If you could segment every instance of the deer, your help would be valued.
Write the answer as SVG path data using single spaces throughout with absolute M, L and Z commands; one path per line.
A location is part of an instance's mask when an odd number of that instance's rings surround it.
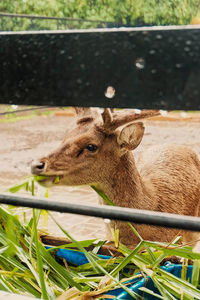
M 46 186 L 59 185 L 93 185 L 99 189 L 117 206 L 139 209 L 193 216 L 199 216 L 200 192 L 200 162 L 195 152 L 187 146 L 174 144 L 154 145 L 142 151 L 136 165 L 133 150 L 138 147 L 142 140 L 145 128 L 143 122 L 137 120 L 147 118 L 160 114 L 155 110 L 136 110 L 126 109 L 119 111 L 114 111 L 108 108 L 104 109 L 103 114 L 98 108 L 76 108 L 76 122 L 73 128 L 66 135 L 58 149 L 37 161 L 32 163 L 31 170 L 33 174 L 45 176 L 41 184 Z M 133 224 L 144 240 L 164 242 L 171 242 L 177 234 L 182 235 L 182 243 L 192 243 L 198 248 L 196 241 L 199 237 L 199 233 L 161 227 L 138 224 Z M 126 222 L 112 221 L 111 227 L 119 229 L 120 242 L 130 247 L 134 247 L 139 241 L 137 236 L 133 234 L 132 230 Z M 59 181 L 55 180 L 59 175 Z

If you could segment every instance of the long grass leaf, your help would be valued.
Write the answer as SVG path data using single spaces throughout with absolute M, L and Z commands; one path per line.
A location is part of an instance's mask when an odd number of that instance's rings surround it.
M 93 185 L 91 185 L 91 188 L 105 201 L 108 205 L 115 206 L 113 202 L 99 189 Z
M 26 187 L 27 183 L 28 182 L 24 182 L 18 185 L 16 185 L 8 189 L 9 192 L 11 193 L 15 193 L 19 191 L 23 188 Z
M 139 287 L 139 290 L 144 292 L 148 294 L 157 298 L 158 299 L 164 299 L 165 300 L 165 298 L 164 297 L 160 295 L 145 287 L 141 287 L 140 289 Z
M 195 286 L 196 288 L 199 284 L 199 280 L 200 270 L 200 261 L 198 260 L 194 260 L 192 271 L 192 275 L 191 284 Z
M 43 265 L 41 256 L 40 252 L 38 236 L 37 229 L 36 217 L 35 213 L 35 209 L 33 209 L 33 221 L 34 237 L 34 241 L 36 246 L 37 264 L 39 273 L 40 283 L 42 291 L 42 298 L 46 300 L 50 299 L 54 299 L 53 298 L 52 292 L 50 292 L 50 287 L 49 290 L 50 293 L 47 292 L 47 288 L 46 286 L 44 273 L 43 269 Z
M 138 252 L 143 246 L 144 243 L 142 242 L 141 241 L 133 251 L 131 251 L 131 253 L 127 256 L 125 257 L 121 263 L 117 265 L 115 269 L 110 273 L 113 277 L 114 276 L 128 264 Z
M 165 278 L 169 280 L 170 280 L 171 286 L 173 281 L 173 285 L 175 285 L 183 289 L 186 293 L 190 293 L 193 297 L 198 297 L 196 298 L 200 299 L 200 291 L 194 286 L 190 283 L 180 278 L 179 278 L 172 274 L 165 271 L 166 270 L 160 269 L 159 268 L 159 273 L 163 275 L 163 279 Z

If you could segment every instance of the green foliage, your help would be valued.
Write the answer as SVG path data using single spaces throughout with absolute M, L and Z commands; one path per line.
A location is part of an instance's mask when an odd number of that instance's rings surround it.
M 200 0 L 194 0 L 119 0 L 70 0 L 66 1 L 62 0 L 5 0 L 0 2 L 0 12 L 37 15 L 74 18 L 79 18 L 85 20 L 100 20 L 128 26 L 153 25 L 180 25 L 189 24 L 194 16 L 198 15 L 200 7 Z M 73 22 L 68 21 L 46 20 L 24 19 L 18 18 L 14 19 L 2 17 L 0 19 L 0 24 L 1 30 L 22 30 L 45 29 L 90 28 L 94 28 L 99 26 L 98 22 L 93 23 L 81 22 L 77 21 Z M 106 26 L 112 26 L 107 24 Z
M 153 295 L 160 299 L 200 299 L 199 280 L 200 264 L 200 253 L 193 252 L 191 247 L 185 246 L 181 246 L 178 244 L 180 237 L 176 237 L 170 244 L 166 243 L 146 241 L 142 239 L 137 231 L 130 225 L 133 231 L 140 239 L 139 243 L 133 250 L 120 243 L 117 250 L 120 256 L 103 259 L 96 255 L 96 248 L 104 244 L 103 240 L 97 244 L 95 240 L 78 242 L 64 229 L 50 213 L 50 216 L 61 231 L 71 240 L 71 244 L 51 248 L 47 250 L 40 241 L 38 234 L 37 227 L 41 212 L 38 210 L 33 209 L 33 218 L 28 222 L 20 223 L 18 216 L 14 215 L 0 207 L 0 290 L 4 290 L 21 294 L 27 294 L 49 300 L 53 299 L 60 294 L 63 294 L 63 299 L 74 299 L 78 300 L 89 299 L 95 296 L 105 297 L 106 292 L 117 287 L 121 287 L 134 299 L 141 299 L 127 285 L 127 280 L 146 278 L 148 275 L 152 280 L 160 293 L 160 295 L 156 294 L 146 287 L 140 289 L 146 293 Z M 74 249 L 74 247 L 84 253 L 88 260 L 88 263 L 78 266 L 67 265 L 67 270 L 63 265 L 59 265 L 53 256 L 59 248 L 63 248 Z M 161 268 L 160 263 L 169 256 L 174 256 L 181 257 L 183 261 L 181 278 L 179 278 Z M 12 192 L 17 192 L 24 187 L 33 194 L 35 193 L 33 182 L 39 182 L 43 180 L 44 176 L 29 176 L 22 184 L 14 186 L 9 190 Z M 187 281 L 186 274 L 189 260 L 193 261 L 193 269 L 191 283 Z M 92 187 L 108 204 L 112 205 L 112 203 L 99 189 Z M 95 248 L 91 251 L 86 251 L 85 247 L 93 244 Z

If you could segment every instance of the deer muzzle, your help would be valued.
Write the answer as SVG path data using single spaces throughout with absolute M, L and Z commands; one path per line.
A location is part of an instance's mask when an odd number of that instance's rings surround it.
M 33 161 L 31 165 L 31 170 L 32 174 L 37 175 L 39 175 L 45 172 L 46 167 L 46 163 L 44 162 Z

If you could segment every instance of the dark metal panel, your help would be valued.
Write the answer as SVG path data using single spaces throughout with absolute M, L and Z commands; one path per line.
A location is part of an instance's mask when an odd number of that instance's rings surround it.
M 29 207 L 59 212 L 86 215 L 112 219 L 115 220 L 127 221 L 136 223 L 141 224 L 146 224 L 160 226 L 165 226 L 171 228 L 183 229 L 193 231 L 200 231 L 200 218 L 196 217 L 192 217 L 159 212 L 126 208 L 122 207 L 104 206 L 106 205 L 96 206 L 90 206 L 71 203 L 66 203 L 55 201 L 36 198 L 32 199 L 27 197 L 20 197 L 22 196 L 0 194 L 0 203 L 13 205 L 16 206 Z
M 65 106 L 70 105 L 88 106 L 150 108 L 169 109 L 200 109 L 200 28 L 188 26 L 190 27 L 164 27 L 120 29 L 80 31 L 13 33 L 0 33 L 0 103 L 4 103 Z M 110 99 L 105 96 L 105 91 L 109 85 L 115 88 L 115 96 Z

